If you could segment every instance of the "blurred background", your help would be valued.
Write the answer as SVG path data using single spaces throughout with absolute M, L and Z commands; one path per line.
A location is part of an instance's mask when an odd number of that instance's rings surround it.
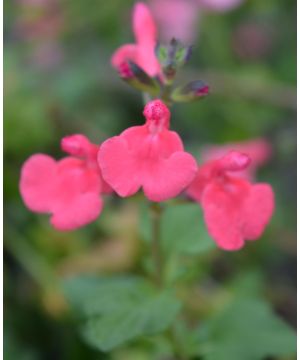
M 60 233 L 50 227 L 47 216 L 36 215 L 26 209 L 20 197 L 18 184 L 21 165 L 32 153 L 43 152 L 58 158 L 64 156 L 58 145 L 62 136 L 74 133 L 84 133 L 97 144 L 130 126 L 143 123 L 142 112 L 143 103 L 139 93 L 121 81 L 110 65 L 110 58 L 114 50 L 122 44 L 133 41 L 130 19 L 133 1 L 126 0 L 95 1 L 75 0 L 4 0 L 4 146 L 5 166 L 4 189 L 5 200 L 4 263 L 4 323 L 5 341 L 4 356 L 5 360 L 58 359 L 148 359 L 146 347 L 138 343 L 106 355 L 86 345 L 79 336 L 59 287 L 59 280 L 66 276 L 85 273 L 139 272 L 143 251 L 139 231 L 139 206 L 136 200 L 119 201 L 114 198 L 107 198 L 104 212 L 99 220 L 83 229 L 69 233 Z M 160 28 L 160 40 L 166 41 L 175 35 L 187 44 L 194 43 L 192 59 L 179 75 L 183 82 L 200 78 L 210 84 L 211 94 L 202 101 L 172 107 L 172 128 L 180 133 L 188 149 L 200 160 L 202 149 L 207 146 L 264 138 L 271 147 L 271 155 L 255 175 L 258 180 L 271 183 L 276 193 L 276 212 L 266 232 L 259 241 L 249 244 L 240 252 L 228 253 L 215 249 L 198 257 L 198 274 L 194 280 L 194 306 L 198 312 L 205 312 L 212 300 L 218 304 L 234 287 L 239 291 L 260 292 L 271 303 L 274 310 L 292 326 L 296 326 L 296 54 L 296 0 L 199 1 L 187 0 L 148 0 Z M 197 297 L 197 287 L 206 283 L 206 291 Z

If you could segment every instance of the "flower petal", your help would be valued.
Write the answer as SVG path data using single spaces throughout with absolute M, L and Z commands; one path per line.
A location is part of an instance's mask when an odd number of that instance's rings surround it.
M 208 185 L 205 188 L 202 195 L 202 202 L 201 202 L 204 212 L 204 217 L 209 233 L 216 242 L 220 248 L 230 251 L 238 250 L 244 246 L 244 238 L 241 229 L 242 222 L 241 211 L 242 203 L 246 194 L 243 193 L 247 190 L 243 187 L 236 187 L 234 196 L 230 191 L 224 191 L 224 187 L 216 182 L 213 182 Z
M 143 188 L 145 194 L 148 199 L 157 202 L 166 200 L 176 196 L 184 190 L 191 182 L 195 176 L 197 171 L 197 166 L 196 162 L 192 156 L 185 152 L 175 152 L 168 158 L 160 158 L 155 162 L 152 163 L 148 160 L 148 167 L 144 174 Z
M 112 56 L 111 61 L 112 65 L 117 69 L 119 69 L 119 66 L 123 63 L 129 60 L 135 63 L 138 63 L 138 55 L 137 46 L 133 44 L 127 44 L 120 47 L 116 50 Z
M 20 190 L 25 203 L 32 211 L 52 213 L 51 223 L 56 228 L 60 230 L 71 230 L 84 225 L 96 219 L 102 209 L 102 201 L 100 197 L 101 185 L 101 179 L 97 169 L 87 167 L 84 160 L 71 157 L 67 157 L 57 162 L 47 155 L 39 154 L 31 157 L 26 161 L 22 169 L 20 184 Z
M 21 177 L 19 186 L 21 194 L 25 204 L 30 210 L 38 212 L 50 212 L 53 201 L 53 195 L 55 190 L 56 182 L 57 164 L 54 159 L 49 156 L 42 154 L 37 154 L 30 157 L 24 164 L 21 171 Z
M 272 189 L 270 185 L 266 184 L 258 184 L 252 186 L 250 192 L 245 201 L 243 210 L 244 224 L 243 231 L 244 235 L 247 240 L 255 240 L 261 236 L 266 226 L 270 220 L 273 213 L 274 207 L 274 194 Z
M 133 31 L 135 35 L 136 41 L 138 45 L 149 45 L 154 48 L 157 35 L 156 25 L 154 21 L 151 13 L 148 7 L 144 3 L 140 2 L 134 6 L 133 15 Z
M 157 134 L 153 135 L 149 133 L 149 130 L 145 124 L 141 126 L 130 127 L 120 134 L 127 141 L 128 147 L 130 150 L 134 151 L 140 155 L 145 154 L 149 155 L 155 153 L 159 156 L 164 157 L 169 157 L 173 153 L 177 151 L 184 151 L 183 144 L 178 134 L 174 131 L 164 130 Z
M 132 195 L 137 192 L 141 185 L 141 179 L 136 160 L 130 153 L 127 141 L 121 136 L 115 136 L 105 141 L 101 146 L 98 155 L 98 160 L 104 180 L 117 192 L 119 196 L 124 197 Z
M 51 218 L 51 224 L 57 229 L 63 231 L 67 231 L 75 229 L 85 225 L 95 220 L 99 216 L 101 212 L 103 207 L 103 203 L 99 195 L 100 194 L 92 193 L 88 193 L 78 194 L 72 198 L 70 202 L 57 202 L 53 210 L 53 215 Z

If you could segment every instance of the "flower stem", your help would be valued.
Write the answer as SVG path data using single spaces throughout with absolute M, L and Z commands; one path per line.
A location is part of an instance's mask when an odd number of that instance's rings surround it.
M 144 105 L 148 105 L 146 104 L 152 100 L 152 99 L 150 95 L 148 94 L 150 93 L 143 92 L 142 95 Z
M 174 325 L 169 329 L 167 334 L 171 344 L 172 344 L 176 358 L 176 360 L 188 360 L 188 358 L 184 353 L 184 351 L 182 347 L 181 342 L 177 335 L 175 326 Z
M 161 223 L 163 211 L 163 207 L 157 203 L 151 203 L 150 208 L 151 212 L 152 236 L 151 242 L 153 263 L 154 265 L 154 281 L 158 288 L 163 288 L 165 284 L 164 283 L 164 267 L 163 256 L 161 246 Z M 177 360 L 187 360 L 177 335 L 176 327 L 172 326 L 167 332 L 166 334 L 172 346 Z
M 152 239 L 151 243 L 152 249 L 152 254 L 155 271 L 155 282 L 159 288 L 163 286 L 163 260 L 161 250 L 161 217 L 163 209 L 160 205 L 156 203 L 152 203 L 150 207 L 151 211 L 152 225 Z

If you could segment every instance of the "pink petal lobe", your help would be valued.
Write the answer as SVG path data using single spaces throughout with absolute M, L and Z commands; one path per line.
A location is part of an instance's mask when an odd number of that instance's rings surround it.
M 195 176 L 197 171 L 197 165 L 193 157 L 189 154 L 185 152 L 175 152 L 168 158 L 163 158 L 156 162 L 151 163 L 149 160 L 147 171 L 145 171 L 144 178 L 143 187 L 145 195 L 149 200 L 158 202 L 169 199 L 178 195 L 188 186 Z
M 212 179 L 213 173 L 215 168 L 215 164 L 214 162 L 210 162 L 199 167 L 198 171 L 194 179 L 187 189 L 186 192 L 187 195 L 199 203 L 201 203 L 202 199 L 202 195 L 205 188 L 209 183 Z
M 151 0 L 150 4 L 155 18 L 159 26 L 160 34 L 164 43 L 168 43 L 172 38 L 176 38 L 186 44 L 192 44 L 194 41 L 196 36 L 200 13 L 196 1 L 178 0 Z
M 154 155 L 154 153 L 162 157 L 169 157 L 173 152 L 178 151 L 184 151 L 183 144 L 179 136 L 176 132 L 166 130 L 154 135 L 149 134 L 149 131 L 145 125 L 141 126 L 137 126 L 129 128 L 123 132 L 120 136 L 126 139 L 129 149 L 134 151 L 142 156 L 142 155 L 146 156 L 151 154 Z
M 155 55 L 156 37 L 156 27 L 149 9 L 144 3 L 137 3 L 134 8 L 133 15 L 133 29 L 136 39 L 136 44 L 126 44 L 117 49 L 113 55 L 111 61 L 112 65 L 119 70 L 121 65 L 125 62 L 129 60 L 137 64 L 141 68 L 150 76 L 154 76 L 160 74 L 160 65 Z
M 56 229 L 66 231 L 78 228 L 95 220 L 101 212 L 103 206 L 100 194 L 102 186 L 98 171 L 87 166 L 84 160 L 78 159 L 71 157 L 66 157 L 58 162 L 57 168 L 58 178 L 55 194 L 51 210 L 52 214 L 51 223 Z
M 261 236 L 266 226 L 270 220 L 274 210 L 275 205 L 274 202 L 274 194 L 272 189 L 270 185 L 266 184 L 258 184 L 252 186 L 249 194 L 245 202 L 243 211 L 244 223 L 243 231 L 244 235 L 247 240 L 255 240 Z
M 120 66 L 121 65 L 128 60 L 138 64 L 138 55 L 137 46 L 133 44 L 127 44 L 120 47 L 116 50 L 112 56 L 111 61 L 112 65 L 118 70 Z
M 137 64 L 151 77 L 153 77 L 161 73 L 161 67 L 156 57 L 155 52 L 155 43 L 152 45 L 139 45 L 137 55 L 135 59 Z
M 231 10 L 240 5 L 244 0 L 198 0 L 201 7 L 206 8 L 209 10 L 215 11 L 224 12 Z
M 138 45 L 142 45 L 153 46 L 154 49 L 157 35 L 156 25 L 154 21 L 151 13 L 148 7 L 142 2 L 138 2 L 134 7 L 133 14 L 133 31 L 135 35 L 136 39 Z
M 37 154 L 30 157 L 24 164 L 21 171 L 20 190 L 23 200 L 26 205 L 30 210 L 38 212 L 50 212 L 51 207 L 53 200 L 53 195 L 55 190 L 56 178 L 57 165 L 54 159 L 49 156 L 42 154 Z
M 57 165 L 58 176 L 59 180 L 56 189 L 57 197 L 56 197 L 59 202 L 65 201 L 69 201 L 75 196 L 89 192 L 100 194 L 102 188 L 101 179 L 99 176 L 97 169 L 89 168 L 86 164 L 84 160 L 79 159 L 71 157 L 67 157 L 57 162 L 58 166 Z
M 218 160 L 217 159 L 218 167 L 219 167 L 221 171 L 240 171 L 246 169 L 249 165 L 251 161 L 250 157 L 247 155 L 240 152 L 234 151 L 233 150 L 228 152 L 228 153 Z
M 243 218 L 241 212 L 244 200 L 249 190 L 249 185 L 245 182 L 230 184 L 230 188 L 226 189 L 215 181 L 206 186 L 202 196 L 202 205 L 204 212 L 204 217 L 209 233 L 216 242 L 220 248 L 230 251 L 238 250 L 244 246 L 244 236 L 242 232 Z
M 84 193 L 80 195 L 72 197 L 69 202 L 57 202 L 51 219 L 51 224 L 58 230 L 65 231 L 69 231 L 78 228 L 87 224 L 97 219 L 101 212 L 103 207 L 103 203 L 100 197 L 96 194 L 91 192 L 92 193 Z
M 141 179 L 138 167 L 135 159 L 131 154 L 126 140 L 121 136 L 116 136 L 105 141 L 101 146 L 98 155 L 98 160 L 104 180 L 117 192 L 119 196 L 124 197 L 132 195 L 137 192 L 141 185 Z
M 75 134 L 68 136 L 64 137 L 61 141 L 61 146 L 62 150 L 69 154 L 74 156 L 85 157 L 92 156 L 97 146 L 91 143 L 87 137 L 81 134 Z

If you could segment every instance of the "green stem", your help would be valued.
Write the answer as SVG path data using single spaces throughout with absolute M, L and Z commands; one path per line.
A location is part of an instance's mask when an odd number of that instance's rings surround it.
M 170 98 L 170 94 L 172 90 L 172 83 L 168 84 L 165 84 L 160 95 L 160 98 L 170 107 L 172 104 L 172 102 Z
M 145 92 L 143 92 L 142 95 L 143 100 L 144 104 L 145 105 L 152 100 L 150 94 Z
M 161 224 L 163 209 L 161 205 L 157 203 L 152 203 L 150 206 L 151 211 L 152 235 L 151 243 L 152 251 L 152 255 L 154 266 L 154 279 L 156 284 L 158 288 L 164 288 L 164 268 L 163 255 L 161 249 Z M 174 350 L 174 353 L 176 357 L 176 360 L 187 360 L 178 337 L 177 332 L 175 327 L 171 327 L 167 332 L 167 336 Z
M 188 360 L 188 359 L 184 353 L 183 349 L 182 348 L 181 342 L 178 338 L 175 326 L 173 325 L 168 331 L 167 335 L 173 347 L 175 356 L 176 356 L 176 360 Z
M 161 222 L 162 208 L 159 204 L 153 203 L 151 206 L 152 229 L 152 239 L 151 243 L 152 249 L 152 254 L 155 271 L 155 282 L 158 287 L 162 287 L 163 283 L 163 260 L 161 250 Z

